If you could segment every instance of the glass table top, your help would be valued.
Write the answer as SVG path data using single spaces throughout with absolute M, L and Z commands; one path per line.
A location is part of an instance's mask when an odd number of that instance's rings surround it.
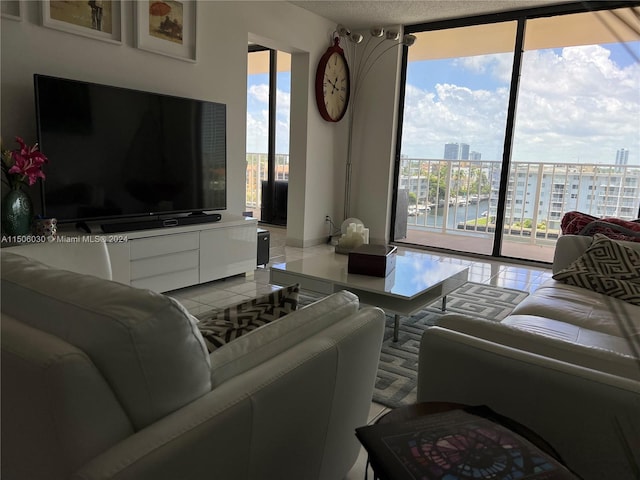
M 460 265 L 454 265 L 433 261 L 431 255 L 411 250 L 398 248 L 396 255 L 396 267 L 386 278 L 348 273 L 348 256 L 331 252 L 285 263 L 273 264 L 272 269 L 290 273 L 305 277 L 326 280 L 337 284 L 362 290 L 410 299 L 465 271 L 468 267 Z

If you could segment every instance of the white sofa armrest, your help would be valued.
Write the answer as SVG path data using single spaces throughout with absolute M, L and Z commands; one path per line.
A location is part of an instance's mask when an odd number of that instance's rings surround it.
M 319 301 L 288 314 L 262 327 L 249 332 L 217 349 L 210 354 L 211 368 L 211 382 L 213 388 L 229 379 L 262 363 L 274 356 L 286 350 L 335 323 L 357 312 L 359 307 L 359 300 L 357 296 L 347 291 L 341 291 L 324 298 Z

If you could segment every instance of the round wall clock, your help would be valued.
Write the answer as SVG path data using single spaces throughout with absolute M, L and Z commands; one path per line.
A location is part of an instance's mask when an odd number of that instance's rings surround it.
M 318 66 L 316 74 L 316 100 L 320 114 L 324 120 L 332 122 L 337 122 L 342 119 L 346 112 L 348 106 L 350 94 L 350 76 L 349 69 L 343 49 L 339 45 L 339 37 L 335 37 L 333 46 L 329 47 L 320 60 Z

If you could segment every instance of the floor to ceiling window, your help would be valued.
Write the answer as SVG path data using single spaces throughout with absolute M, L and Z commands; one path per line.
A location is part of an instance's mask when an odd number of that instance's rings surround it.
M 576 12 L 585 6 L 576 4 L 564 11 L 538 9 L 469 20 L 474 25 L 461 25 L 461 20 L 406 28 L 418 38 L 407 54 L 402 126 L 397 173 L 395 241 L 413 244 L 542 261 L 551 261 L 563 214 L 574 209 L 598 216 L 638 218 L 640 202 L 640 40 L 638 15 L 628 8 L 590 12 Z
M 248 58 L 247 103 L 247 129 L 246 210 L 265 223 L 286 225 L 287 211 L 289 165 L 289 136 L 290 86 L 291 82 L 290 67 L 291 61 L 290 54 L 250 44 Z
M 467 219 L 479 219 L 469 230 L 459 230 L 459 250 L 491 254 L 492 233 L 487 231 L 487 214 L 492 197 L 491 183 L 500 175 L 510 89 L 510 75 L 517 24 L 513 22 L 498 23 L 416 33 L 416 42 L 408 51 L 400 167 L 398 182 L 399 195 L 406 196 L 406 212 L 398 212 L 398 217 L 407 216 L 407 241 L 420 244 L 425 232 L 437 246 L 450 246 L 450 232 Z M 473 235 L 481 231 L 488 241 L 474 242 Z
M 585 13 L 534 19 L 527 21 L 510 169 L 503 221 L 502 252 L 508 256 L 521 257 L 520 252 L 541 256 L 553 246 L 560 231 L 560 222 L 566 212 L 579 211 L 599 217 L 616 217 L 628 220 L 637 218 L 640 199 L 640 42 L 620 42 L 627 36 L 622 32 L 611 31 L 609 22 L 629 16 L 630 9 L 611 12 Z M 492 215 L 496 213 L 493 204 L 490 209 Z

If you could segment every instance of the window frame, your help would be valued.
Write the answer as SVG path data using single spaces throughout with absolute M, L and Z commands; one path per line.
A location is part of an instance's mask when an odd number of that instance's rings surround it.
M 502 244 L 504 229 L 504 218 L 506 207 L 513 141 L 515 129 L 516 109 L 519 91 L 519 84 L 527 21 L 540 18 L 627 8 L 640 7 L 640 1 L 618 0 L 607 1 L 573 2 L 564 4 L 515 10 L 482 15 L 406 25 L 404 27 L 404 34 L 410 34 L 431 31 L 517 21 L 517 26 L 507 114 L 496 220 L 496 227 L 491 257 L 502 257 Z M 405 45 L 402 52 L 398 106 L 398 115 L 391 201 L 390 238 L 395 241 L 395 227 L 397 219 L 398 194 L 401 160 L 401 151 L 409 49 Z M 640 205 L 638 205 L 638 218 L 640 218 Z

